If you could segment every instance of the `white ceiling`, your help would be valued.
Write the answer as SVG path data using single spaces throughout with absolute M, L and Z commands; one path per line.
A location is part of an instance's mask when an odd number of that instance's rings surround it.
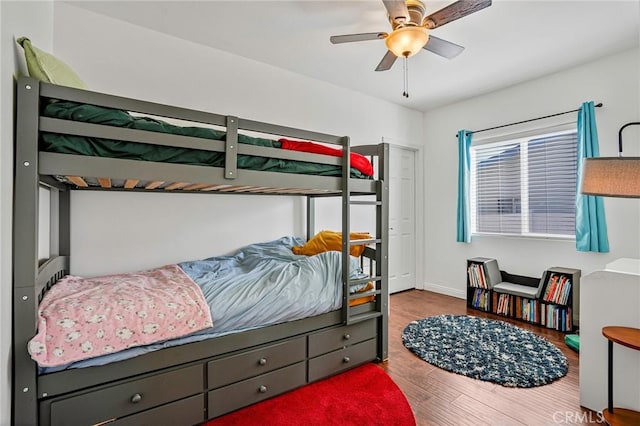
M 403 86 L 402 61 L 398 60 L 390 71 L 374 72 L 375 68 L 386 51 L 383 40 L 334 45 L 328 41 L 331 35 L 391 30 L 381 0 L 341 1 L 236 1 L 98 1 L 68 2 L 77 6 L 118 19 L 288 70 L 422 111 L 502 88 L 632 48 L 640 44 L 640 0 L 604 1 L 580 0 L 548 1 L 494 0 L 492 6 L 432 31 L 434 35 L 467 47 L 463 53 L 451 61 L 424 50 L 409 60 L 409 99 L 402 97 Z M 427 13 L 438 10 L 452 1 L 426 2 Z

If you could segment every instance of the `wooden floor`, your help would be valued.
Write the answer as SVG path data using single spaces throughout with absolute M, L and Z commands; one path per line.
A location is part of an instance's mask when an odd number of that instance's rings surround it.
M 467 310 L 465 300 L 422 290 L 411 290 L 391 295 L 390 301 L 389 344 L 389 360 L 381 364 L 406 395 L 414 411 L 418 425 L 467 425 L 471 426 L 486 425 L 545 425 L 568 424 L 599 424 L 603 423 L 597 413 L 580 407 L 579 403 L 578 370 L 578 354 L 567 347 L 564 341 L 564 334 L 518 321 L 510 321 L 505 318 L 472 310 Z M 548 385 L 532 388 L 510 388 L 448 372 L 423 361 L 405 348 L 401 340 L 402 331 L 410 321 L 441 314 L 467 314 L 509 321 L 548 339 L 563 351 L 569 362 L 569 370 L 566 376 Z

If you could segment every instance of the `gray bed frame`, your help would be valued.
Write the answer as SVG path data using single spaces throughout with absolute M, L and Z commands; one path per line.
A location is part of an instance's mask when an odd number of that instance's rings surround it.
M 13 373 L 12 424 L 19 425 L 109 424 L 118 425 L 196 424 L 366 362 L 387 359 L 388 297 L 388 144 L 351 147 L 347 138 L 260 122 L 43 83 L 28 77 L 17 80 L 13 244 Z M 314 317 L 156 351 L 103 366 L 67 370 L 41 375 L 27 351 L 27 343 L 36 333 L 38 304 L 48 289 L 69 272 L 70 246 L 70 190 L 123 190 L 165 193 L 172 192 L 299 195 L 307 198 L 307 238 L 314 233 L 314 201 L 319 197 L 342 197 L 342 235 L 350 232 L 350 206 L 371 205 L 376 211 L 376 236 L 369 240 L 343 241 L 343 309 Z M 222 168 L 72 155 L 39 151 L 39 132 L 46 132 L 224 152 L 226 166 Z M 41 115 L 42 106 L 52 99 L 72 101 L 227 128 L 226 142 L 48 118 Z M 238 169 L 235 161 L 238 154 L 342 165 L 342 177 L 332 177 Z M 239 130 L 339 145 L 344 150 L 341 158 L 236 143 Z M 363 258 L 369 267 L 374 290 L 350 296 L 347 261 L 350 245 L 368 243 Z M 38 260 L 39 189 L 43 187 L 50 191 L 50 259 Z M 349 175 L 351 150 L 370 157 L 378 172 L 373 180 L 353 179 Z M 376 300 L 350 308 L 348 300 L 373 295 Z

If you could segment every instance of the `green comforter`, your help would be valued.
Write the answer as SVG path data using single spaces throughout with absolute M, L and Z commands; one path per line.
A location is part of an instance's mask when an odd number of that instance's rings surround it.
M 174 163 L 205 166 L 224 167 L 225 153 L 217 152 L 96 138 L 57 134 L 44 132 L 41 140 L 42 150 L 59 153 L 160 162 Z M 181 127 L 148 117 L 134 117 L 126 111 L 70 102 L 56 102 L 47 105 L 44 110 L 44 115 L 48 117 L 143 130 L 218 140 L 225 140 L 226 133 L 209 128 L 197 127 Z M 238 154 L 237 159 L 237 168 L 244 169 L 329 176 L 341 176 L 341 166 L 244 155 Z M 280 148 L 280 142 L 270 139 L 251 137 L 239 134 L 237 140 L 241 143 L 274 148 Z M 351 176 L 357 178 L 368 178 L 363 174 L 352 167 Z

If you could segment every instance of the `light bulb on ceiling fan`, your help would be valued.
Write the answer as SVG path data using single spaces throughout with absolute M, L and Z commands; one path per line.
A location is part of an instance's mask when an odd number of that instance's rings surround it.
M 395 30 L 385 38 L 385 43 L 387 47 L 392 53 L 398 57 L 403 57 L 408 58 L 418 53 L 427 43 L 429 39 L 429 35 L 427 31 L 424 27 L 414 26 L 406 26 Z

